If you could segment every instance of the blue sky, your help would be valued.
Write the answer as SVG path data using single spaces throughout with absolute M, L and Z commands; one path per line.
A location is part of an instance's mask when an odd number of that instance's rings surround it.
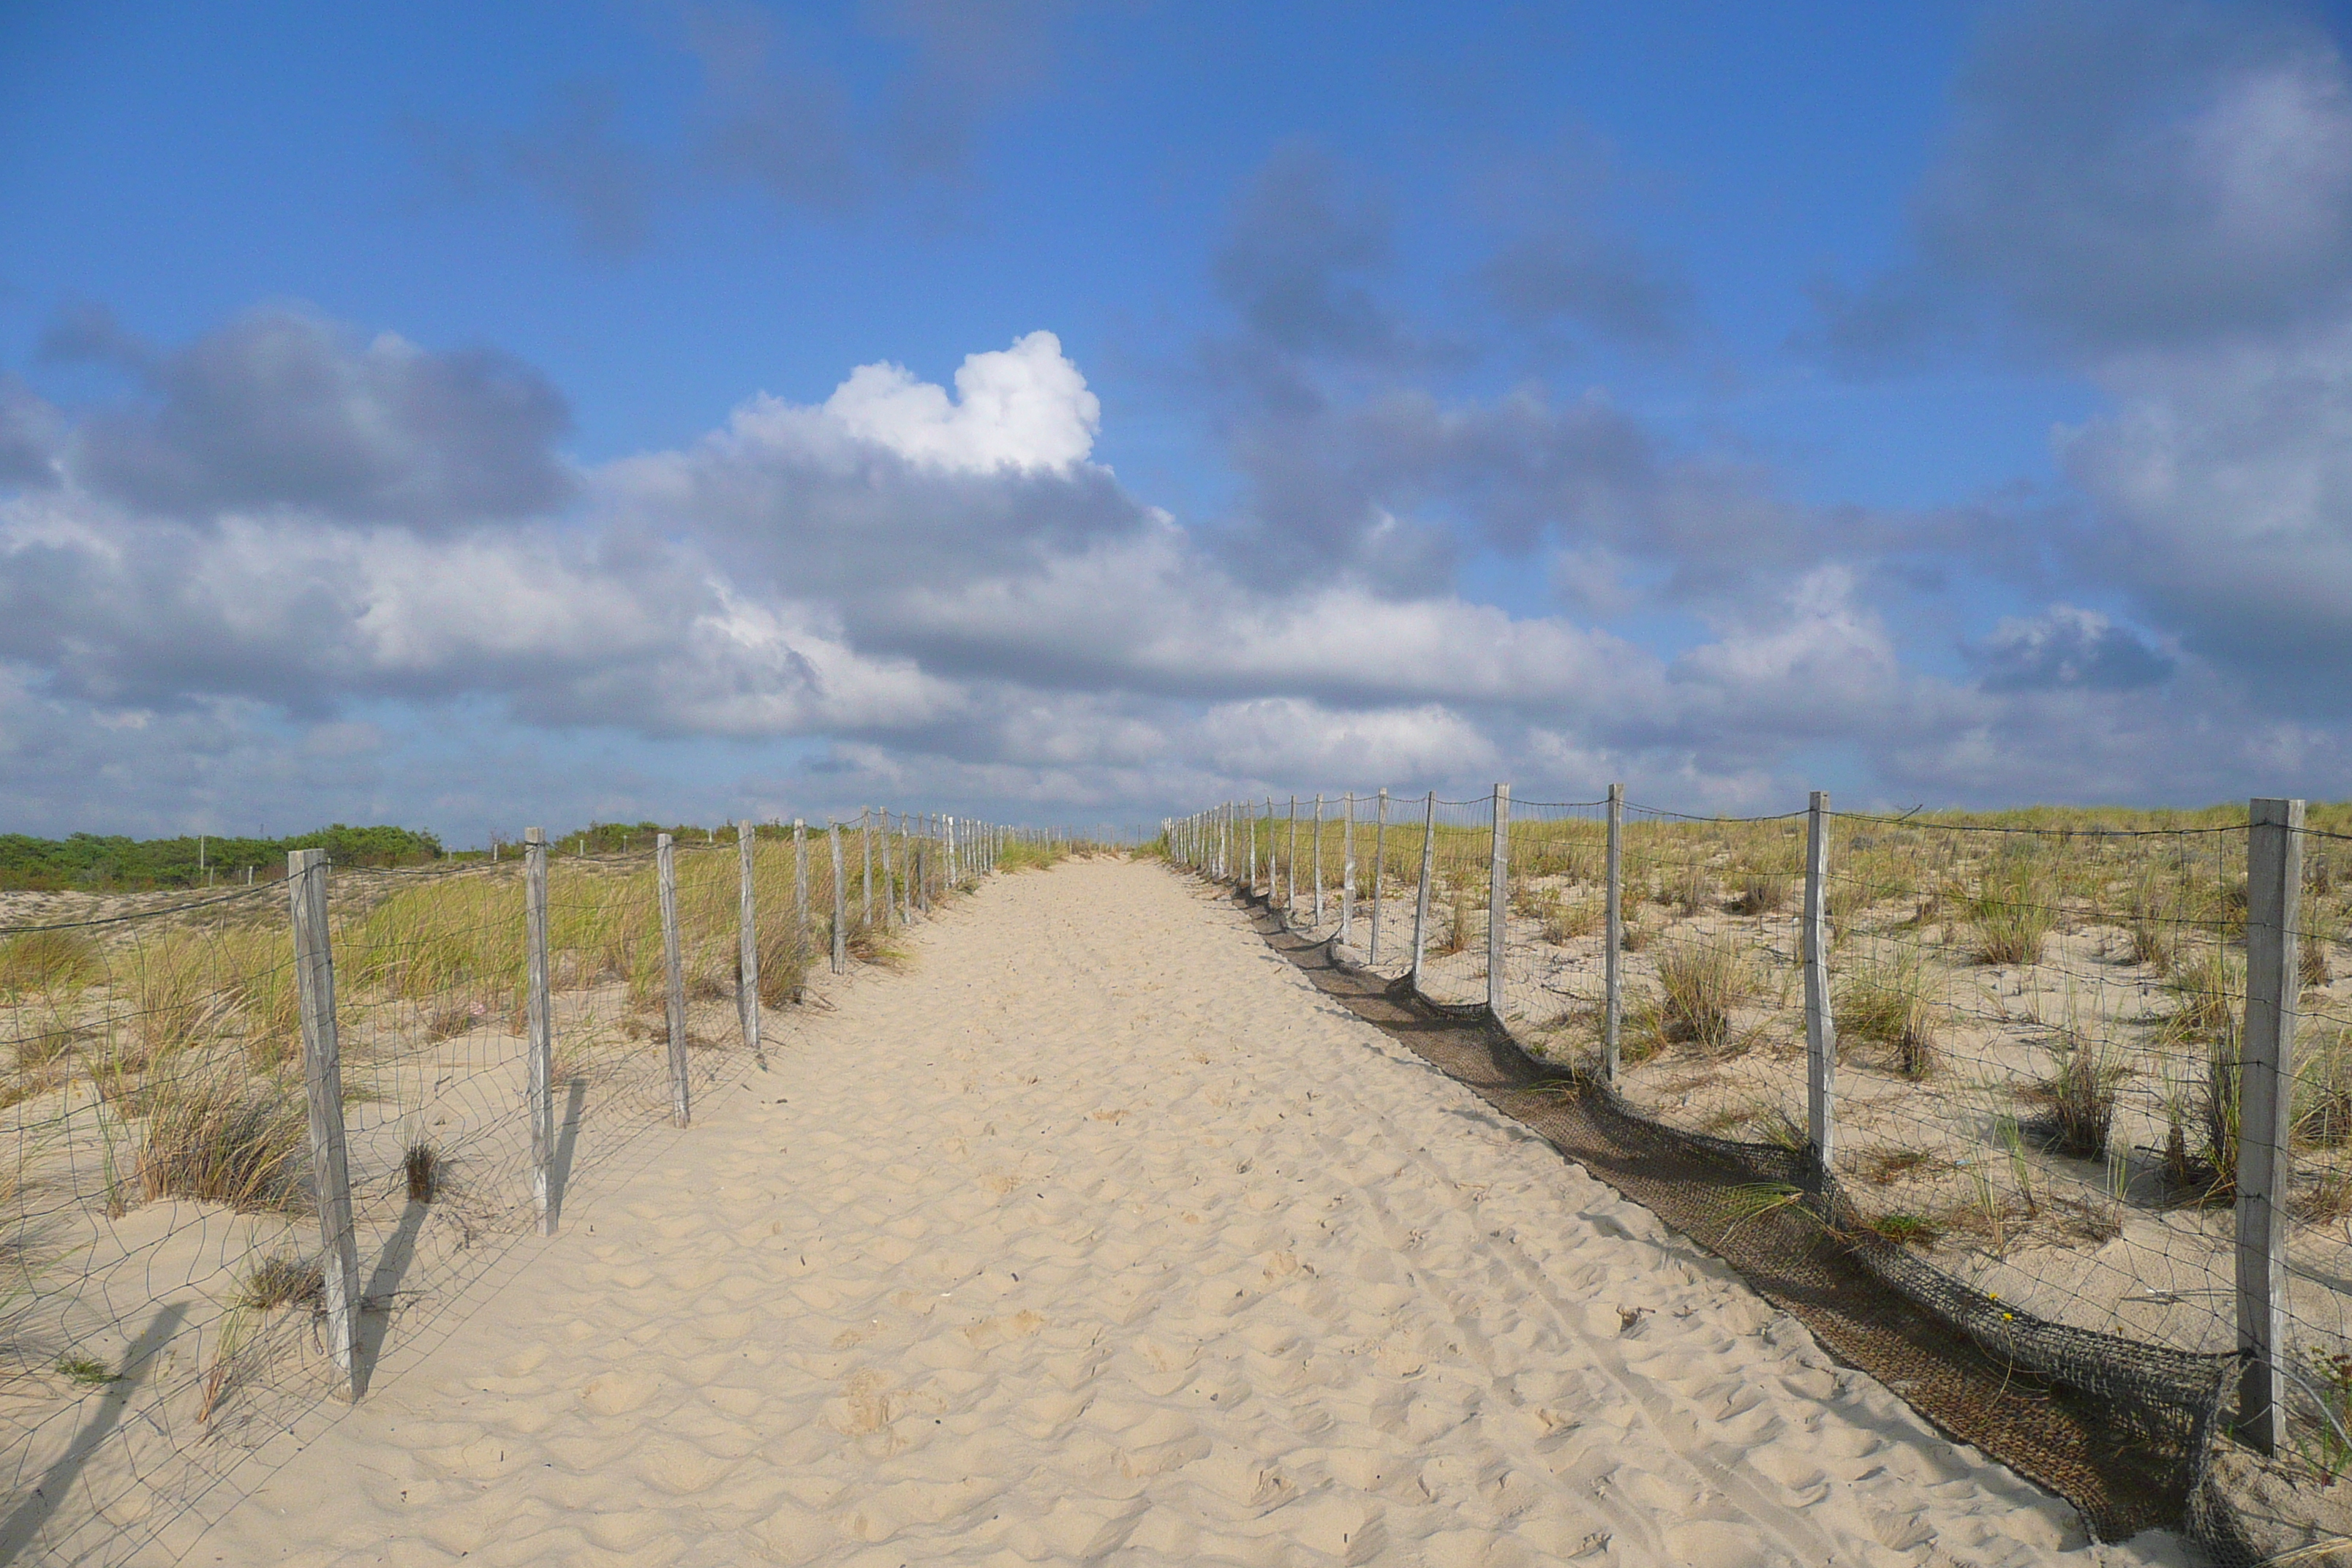
M 2339 14 L 2263 5 L 1284 6 L 894 2 L 832 6 L 9 7 L 0 18 L 0 792 L 12 828 L 243 831 L 268 820 L 395 818 L 464 840 L 593 816 L 820 814 L 879 800 L 1034 819 L 1131 822 L 1233 794 L 1512 783 L 1524 798 L 1589 798 L 1609 781 L 1682 809 L 1780 808 L 1820 785 L 1875 805 L 2346 795 L 2352 636 L 2352 80 Z

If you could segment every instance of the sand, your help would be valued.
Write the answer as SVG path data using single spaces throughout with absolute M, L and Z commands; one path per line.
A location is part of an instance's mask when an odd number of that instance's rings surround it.
M 2094 1544 L 2068 1506 L 1931 1429 L 1882 1385 L 1829 1362 L 1803 1330 L 1692 1247 L 1312 988 L 1210 892 L 1151 865 L 1094 861 L 997 880 L 916 934 L 908 973 L 867 973 L 787 1027 L 771 1059 L 638 1161 L 627 1185 L 579 1198 L 562 1233 L 474 1286 L 458 1326 L 406 1365 L 394 1353 L 368 1399 L 269 1474 L 184 1559 L 198 1563 L 739 1564 L 1064 1562 L 1737 1564 L 2186 1563 L 2169 1536 Z

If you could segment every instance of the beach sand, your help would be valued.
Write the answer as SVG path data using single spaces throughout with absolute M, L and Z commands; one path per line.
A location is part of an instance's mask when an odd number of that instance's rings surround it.
M 783 1027 L 768 1070 L 709 1098 L 692 1130 L 662 1135 L 625 1188 L 581 1197 L 563 1227 L 449 1310 L 465 1321 L 254 1488 L 187 1555 L 190 1563 L 828 1564 L 1052 1562 L 1745 1564 L 2187 1563 L 2171 1537 L 2093 1544 L 2070 1507 L 1935 1432 L 1878 1383 L 1830 1363 L 1802 1328 L 1658 1223 L 1313 989 L 1220 898 L 1151 864 L 1094 860 L 998 880 L 911 936 L 906 973 L 866 973 Z

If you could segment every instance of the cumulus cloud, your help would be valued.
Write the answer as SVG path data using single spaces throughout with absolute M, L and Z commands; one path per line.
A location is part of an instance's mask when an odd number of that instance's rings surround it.
M 826 400 L 823 412 L 850 436 L 897 453 L 915 463 L 963 472 L 1063 468 L 1087 458 L 1099 421 L 1099 403 L 1053 333 L 1040 330 L 1017 340 L 1009 350 L 969 354 L 955 374 L 956 398 L 952 403 L 942 387 L 919 381 L 902 366 L 886 363 L 861 366 Z
M 525 517 L 490 508 L 425 425 L 385 413 L 450 380 L 444 354 L 299 318 L 281 331 L 239 323 L 187 349 L 157 354 L 149 403 L 19 416 L 54 461 L 0 494 L 0 660 L 13 681 L 24 769 L 229 734 L 225 752 L 282 779 L 481 802 L 486 787 L 426 791 L 417 738 L 384 714 L 467 713 L 502 734 L 816 745 L 797 772 L 712 802 L 737 814 L 763 801 L 961 792 L 1057 809 L 1341 786 L 1591 788 L 1602 770 L 1691 805 L 1759 805 L 1789 758 L 1824 745 L 1853 747 L 1895 778 L 1941 766 L 1960 781 L 1998 771 L 1954 734 L 2010 745 L 2073 700 L 2148 700 L 2150 647 L 2111 621 L 2064 605 L 1999 628 L 1974 649 L 1982 679 L 1958 685 L 1913 671 L 1876 601 L 1865 531 L 1819 522 L 1722 463 L 1669 452 L 1605 398 L 1556 405 L 1533 394 L 1464 405 L 1394 394 L 1343 412 L 1357 506 L 1440 504 L 1502 546 L 1663 574 L 1710 557 L 1749 570 L 1746 591 L 1706 600 L 1698 631 L 1672 657 L 1565 616 L 1515 613 L 1465 597 L 1443 575 L 1403 584 L 1325 565 L 1287 579 L 1256 575 L 1091 460 L 1100 412 L 1082 374 L 1045 331 L 968 357 L 948 388 L 887 363 L 856 367 L 822 404 L 754 396 L 702 439 L 570 473 L 563 510 Z M 236 485 L 206 475 L 142 489 L 89 454 L 126 428 L 155 447 L 198 425 L 172 397 L 232 426 L 222 453 L 287 453 L 284 476 Z M 642 798 L 635 783 L 587 798 L 553 766 L 502 758 L 589 810 Z M 279 417 L 288 384 L 336 388 L 341 414 Z M 2158 709 L 2106 742 L 2109 770 L 2163 734 Z M 248 337 L 310 368 L 303 379 L 236 370 L 257 356 Z M 375 468 L 326 461 L 363 435 Z M 515 464 L 554 460 L 538 437 L 514 442 Z M 2222 679 L 2207 661 L 2161 688 Z

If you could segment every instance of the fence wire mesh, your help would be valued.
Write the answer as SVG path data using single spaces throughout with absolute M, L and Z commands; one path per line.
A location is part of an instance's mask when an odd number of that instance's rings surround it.
M 1809 814 L 1704 819 L 1629 804 L 1621 808 L 1618 1072 L 1606 1075 L 1609 804 L 1441 799 L 1373 790 L 1262 802 L 1169 825 L 1174 858 L 1259 893 L 1282 922 L 1444 1010 L 1491 1018 L 1532 1057 L 1571 1073 L 1627 1151 L 1659 1133 L 1726 1173 L 1696 1205 L 1722 1240 L 1777 1229 L 1800 1248 L 1833 1239 L 1843 1262 L 1968 1335 L 2000 1376 L 2043 1380 L 2053 1395 L 2088 1398 L 2122 1428 L 2187 1528 L 2223 1563 L 2259 1556 L 2210 1483 L 2210 1444 L 2243 1372 L 2245 1235 L 2238 1192 L 2247 1056 L 2250 830 L 2245 814 L 2019 813 L 1991 820 L 1822 813 L 1823 1054 L 1819 1112 L 1809 1102 L 1806 910 Z M 2300 827 L 2284 1099 L 2291 1159 L 2279 1208 L 2278 1402 L 2285 1416 L 2272 1468 L 2326 1484 L 2352 1469 L 2352 994 L 2340 945 L 2352 893 L 2352 833 Z M 1209 849 L 1231 818 L 1239 857 Z M 2147 1516 L 2119 1503 L 2110 1520 Z
M 108 1563 L 191 1531 L 236 1499 L 234 1472 L 274 1439 L 331 1419 L 342 1388 L 326 1333 L 317 1177 L 304 1085 L 305 1040 L 283 881 L 71 926 L 0 928 L 0 1423 L 8 1489 L 0 1558 Z M 362 1304 L 357 1334 L 362 1381 L 450 1327 L 468 1285 L 512 1254 L 514 1241 L 559 1222 L 565 1196 L 623 1175 L 621 1156 L 675 1114 L 669 973 L 656 853 L 567 854 L 559 844 L 546 858 L 547 988 L 551 1034 L 549 1178 L 534 1148 L 524 861 L 404 873 L 350 867 L 332 874 L 329 899 L 343 1135 Z M 820 965 L 898 963 L 899 929 L 999 867 L 1051 862 L 1056 839 L 948 817 L 875 812 L 841 823 L 758 828 L 747 892 L 758 919 L 746 943 L 743 855 L 730 829 L 672 847 L 686 1097 L 695 1103 L 752 1065 L 757 1016 L 799 1001 Z M 757 955 L 756 997 L 745 987 L 745 947 Z

